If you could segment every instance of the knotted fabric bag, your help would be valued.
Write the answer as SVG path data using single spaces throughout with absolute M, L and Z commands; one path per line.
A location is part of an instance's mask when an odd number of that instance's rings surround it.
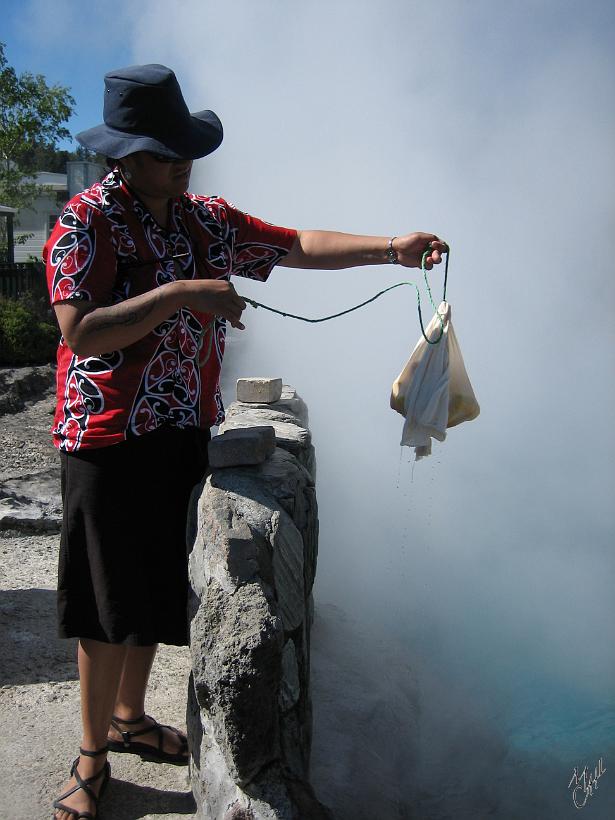
M 434 343 L 441 335 L 439 342 L 430 344 L 421 336 L 403 370 L 393 384 L 390 401 L 391 407 L 405 417 L 401 445 L 414 447 L 417 460 L 430 454 L 432 437 L 443 442 L 446 437 L 446 429 L 477 417 L 480 409 L 468 377 L 459 345 L 452 325 L 450 304 L 442 302 L 425 330 L 425 336 Z

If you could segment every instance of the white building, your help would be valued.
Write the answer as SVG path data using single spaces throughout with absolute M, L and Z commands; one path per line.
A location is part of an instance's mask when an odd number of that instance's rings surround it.
M 20 236 L 32 234 L 24 244 L 14 244 L 14 262 L 26 262 L 42 258 L 42 250 L 65 203 L 77 193 L 91 185 L 103 175 L 104 169 L 101 165 L 88 161 L 67 162 L 67 173 L 38 172 L 33 179 L 38 185 L 45 186 L 48 190 L 37 198 L 29 209 L 20 210 L 16 216 L 15 241 Z

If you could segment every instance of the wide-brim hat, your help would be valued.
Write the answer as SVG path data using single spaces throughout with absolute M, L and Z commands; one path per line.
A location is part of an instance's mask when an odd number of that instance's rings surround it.
M 222 143 L 223 129 L 220 120 L 212 110 L 205 110 L 194 113 L 189 112 L 174 72 L 165 66 L 157 64 L 131 66 L 110 72 L 105 75 L 105 89 L 103 115 L 104 123 L 75 135 L 77 140 L 82 145 L 101 154 L 118 159 L 139 151 L 148 151 L 176 159 L 196 159 L 212 153 Z

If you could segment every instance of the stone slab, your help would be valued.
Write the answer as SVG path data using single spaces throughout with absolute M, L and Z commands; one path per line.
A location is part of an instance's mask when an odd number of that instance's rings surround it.
M 32 529 L 52 532 L 61 530 L 62 514 L 62 505 L 60 493 L 60 471 L 58 467 L 39 472 L 0 481 L 0 529 Z
M 294 388 L 288 385 L 283 385 L 281 397 L 278 401 L 269 404 L 258 402 L 243 403 L 239 401 L 233 402 L 227 410 L 227 417 L 230 412 L 240 413 L 250 409 L 260 409 L 268 411 L 274 411 L 280 414 L 280 420 L 286 421 L 308 429 L 309 425 L 309 416 L 307 406 Z
M 250 427 L 226 430 L 211 440 L 208 446 L 208 452 L 209 464 L 211 468 L 222 468 L 235 466 L 254 465 L 263 463 L 275 451 L 276 441 L 274 426 L 259 425 Z
M 269 404 L 280 400 L 282 393 L 282 378 L 259 378 L 251 377 L 238 379 L 237 384 L 237 400 L 246 403 L 262 403 Z

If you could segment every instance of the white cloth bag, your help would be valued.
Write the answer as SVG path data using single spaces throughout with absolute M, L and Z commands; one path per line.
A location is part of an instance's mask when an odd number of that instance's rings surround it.
M 478 416 L 480 409 L 468 377 L 459 345 L 452 325 L 450 305 L 443 301 L 425 330 L 425 334 L 432 342 L 439 338 L 443 328 L 443 336 L 437 344 L 430 344 L 421 336 L 403 370 L 393 384 L 390 399 L 391 407 L 405 417 L 401 445 L 414 447 L 417 460 L 430 454 L 432 437 L 443 442 L 446 437 L 446 429 Z

